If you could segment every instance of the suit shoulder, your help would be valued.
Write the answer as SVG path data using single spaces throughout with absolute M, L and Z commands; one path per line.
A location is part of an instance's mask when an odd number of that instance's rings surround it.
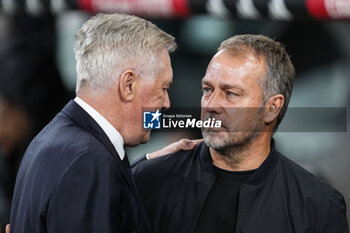
M 76 161 L 86 158 L 87 159 L 94 156 L 100 160 L 110 159 L 111 160 L 115 160 L 113 155 L 108 150 L 99 140 L 86 130 L 72 121 L 63 114 L 59 114 L 32 140 L 24 155 L 21 164 L 20 171 L 26 174 L 30 173 L 41 174 L 49 173 L 58 175 L 65 171 L 68 167 Z
M 85 173 L 94 176 L 101 176 L 97 174 L 120 173 L 120 163 L 117 163 L 115 159 L 111 156 L 109 156 L 105 153 L 101 153 L 100 151 L 89 151 L 87 152 L 83 152 L 78 155 L 75 160 L 74 160 L 67 166 L 65 170 L 62 174 L 62 177 L 68 174 L 73 173 L 80 175 Z
M 45 153 L 53 155 L 58 153 L 55 152 L 67 152 L 66 155 L 80 153 L 83 151 L 92 151 L 97 149 L 100 150 L 105 150 L 105 148 L 98 139 L 85 129 L 72 120 L 68 117 L 61 113 L 59 113 L 33 140 L 30 145 L 28 149 L 37 151 L 40 150 L 49 150 L 46 152 L 53 152 L 53 153 Z

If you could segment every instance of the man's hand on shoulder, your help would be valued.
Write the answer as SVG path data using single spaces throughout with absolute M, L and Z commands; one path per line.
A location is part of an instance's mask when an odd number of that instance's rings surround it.
M 153 159 L 159 157 L 163 155 L 173 153 L 182 150 L 190 150 L 194 149 L 197 145 L 203 141 L 203 139 L 189 140 L 191 139 L 182 139 L 169 145 L 159 150 L 148 154 L 149 159 Z

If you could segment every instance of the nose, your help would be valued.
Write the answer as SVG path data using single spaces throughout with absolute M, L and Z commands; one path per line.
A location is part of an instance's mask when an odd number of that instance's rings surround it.
M 221 114 L 223 111 L 223 100 L 220 94 L 215 91 L 214 91 L 209 98 L 202 97 L 202 103 L 201 101 L 202 109 L 206 112 L 210 113 Z
M 163 108 L 165 109 L 169 109 L 170 107 L 170 101 L 169 96 L 167 91 L 166 94 L 166 95 L 164 99 Z

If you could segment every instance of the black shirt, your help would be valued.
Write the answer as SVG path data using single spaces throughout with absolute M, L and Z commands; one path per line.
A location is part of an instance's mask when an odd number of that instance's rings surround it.
M 240 186 L 248 180 L 255 170 L 239 172 L 235 172 L 224 170 L 214 166 L 216 178 L 215 182 L 212 188 L 209 192 L 201 211 L 197 224 L 196 228 L 195 233 L 233 233 L 235 232 L 238 207 L 239 194 Z
M 255 233 L 259 232 L 268 233 L 303 233 L 307 232 L 338 233 L 349 233 L 346 217 L 346 205 L 341 194 L 284 156 L 275 149 L 275 145 L 272 140 L 270 154 L 260 166 L 240 188 L 239 205 L 237 216 L 236 233 Z M 215 183 L 216 177 L 211 156 L 208 146 L 203 142 L 192 151 L 180 151 L 142 162 L 134 168 L 134 177 L 149 218 L 154 233 L 191 233 L 195 232 L 199 216 L 209 193 Z

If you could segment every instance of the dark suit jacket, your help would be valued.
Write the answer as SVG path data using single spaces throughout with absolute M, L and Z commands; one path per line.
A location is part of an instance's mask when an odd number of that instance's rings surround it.
M 236 229 L 232 229 L 232 232 L 241 233 L 348 233 L 345 202 L 341 194 L 328 185 L 317 178 L 295 163 L 285 157 L 277 151 L 272 143 L 271 154 L 240 189 L 238 215 Z M 151 226 L 155 233 L 189 233 L 194 232 L 202 207 L 210 190 L 214 183 L 216 178 L 209 150 L 205 143 L 201 143 L 192 151 L 181 151 L 143 162 L 136 166 L 134 170 L 135 181 L 148 213 Z
M 146 215 L 127 166 L 121 160 L 107 136 L 96 122 L 78 105 L 74 101 L 70 101 L 64 108 L 34 139 L 29 146 L 25 154 L 18 173 L 13 200 L 11 218 L 11 233 L 39 233 L 43 232 L 56 233 L 94 233 L 138 232 L 143 233 L 150 232 Z

